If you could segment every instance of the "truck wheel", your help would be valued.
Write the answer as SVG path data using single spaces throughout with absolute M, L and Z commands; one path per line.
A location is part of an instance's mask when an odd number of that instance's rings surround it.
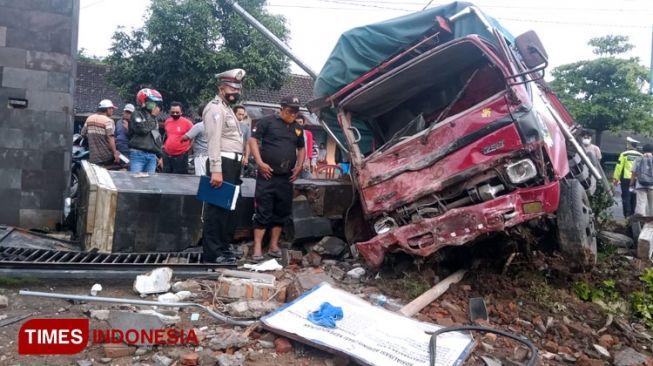
M 587 269 L 591 267 L 596 263 L 597 249 L 596 230 L 594 224 L 593 215 L 587 194 L 584 188 L 578 180 L 574 179 L 567 179 L 560 182 L 560 198 L 558 210 L 556 214 L 556 221 L 558 241 L 560 249 L 563 254 L 574 266 L 583 269 Z

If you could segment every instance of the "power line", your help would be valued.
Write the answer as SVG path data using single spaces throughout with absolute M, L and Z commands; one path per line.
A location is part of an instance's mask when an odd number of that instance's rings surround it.
M 93 6 L 97 5 L 105 1 L 106 0 L 99 0 L 95 2 L 81 7 L 80 10 L 86 9 Z

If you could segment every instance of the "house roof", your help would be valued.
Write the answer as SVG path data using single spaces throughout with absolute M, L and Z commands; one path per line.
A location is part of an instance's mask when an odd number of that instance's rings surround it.
M 278 105 L 282 97 L 290 95 L 297 96 L 302 104 L 304 104 L 313 98 L 313 79 L 308 76 L 294 74 L 290 74 L 285 83 L 279 90 L 274 90 L 263 88 L 259 88 L 249 91 L 245 91 L 244 96 L 246 101 L 258 102 L 263 103 L 268 103 Z
M 103 99 L 110 99 L 118 108 L 113 114 L 119 114 L 125 103 L 119 95 L 117 90 L 106 81 L 106 76 L 110 67 L 107 65 L 86 63 L 78 62 L 75 88 L 74 103 L 74 110 L 76 115 L 92 114 L 96 111 L 99 101 Z
M 602 134 L 600 149 L 604 155 L 608 154 L 612 154 L 617 155 L 624 151 L 625 151 L 626 137 L 630 137 L 640 142 L 639 147 L 640 147 L 647 143 L 653 143 L 653 139 L 647 136 L 639 134 L 635 134 L 631 132 L 624 131 L 617 133 L 607 131 Z

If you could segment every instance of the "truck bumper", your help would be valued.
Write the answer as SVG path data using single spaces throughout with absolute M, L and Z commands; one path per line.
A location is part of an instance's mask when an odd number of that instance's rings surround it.
M 413 255 L 428 256 L 445 246 L 460 245 L 470 242 L 483 234 L 497 232 L 529 220 L 555 212 L 558 206 L 559 198 L 559 182 L 556 181 L 542 186 L 520 189 L 495 199 L 474 205 L 450 210 L 441 216 L 425 219 L 423 221 L 402 226 L 388 232 L 376 236 L 369 241 L 356 243 L 357 249 L 369 265 L 376 267 L 381 266 L 386 252 L 394 252 L 400 250 Z

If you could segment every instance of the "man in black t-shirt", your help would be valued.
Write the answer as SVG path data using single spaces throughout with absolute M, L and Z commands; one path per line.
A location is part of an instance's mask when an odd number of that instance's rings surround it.
M 268 116 L 258 121 L 249 143 L 251 153 L 256 160 L 258 168 L 255 196 L 254 235 L 254 248 L 252 259 L 258 261 L 263 260 L 262 249 L 262 240 L 267 229 L 271 228 L 270 245 L 267 255 L 277 258 L 281 257 L 279 241 L 283 226 L 291 215 L 293 190 L 293 183 L 301 172 L 305 156 L 303 127 L 294 121 L 299 111 L 300 103 L 297 97 L 291 96 L 282 98 L 280 111 L 274 115 Z M 257 145 L 261 140 L 261 148 Z

